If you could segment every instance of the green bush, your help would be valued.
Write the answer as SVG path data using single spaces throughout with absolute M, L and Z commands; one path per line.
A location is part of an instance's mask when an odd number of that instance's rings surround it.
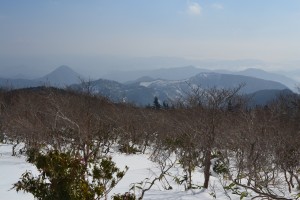
M 117 194 L 112 197 L 113 200 L 136 200 L 136 196 L 134 194 L 127 192 L 124 194 Z
M 15 183 L 13 188 L 17 191 L 23 190 L 24 191 L 32 194 L 36 198 L 40 200 L 85 200 L 98 199 L 102 197 L 107 197 L 107 195 L 111 190 L 122 178 L 125 174 L 128 168 L 126 167 L 125 171 L 120 171 L 115 165 L 111 158 L 104 158 L 98 161 L 90 161 L 87 166 L 83 161 L 82 157 L 73 155 L 69 152 L 64 153 L 53 150 L 44 154 L 34 149 L 28 151 L 28 157 L 27 161 L 35 165 L 40 173 L 38 176 L 33 176 L 32 172 L 25 172 L 17 183 Z
M 138 149 L 133 146 L 131 146 L 128 144 L 123 144 L 119 149 L 120 152 L 122 153 L 131 154 L 135 154 L 141 151 L 138 150 Z
M 228 166 L 226 164 L 223 159 L 222 153 L 219 151 L 217 151 L 212 153 L 212 158 L 218 158 L 218 160 L 216 160 L 213 167 L 213 171 L 214 171 L 218 174 L 228 174 L 229 172 Z

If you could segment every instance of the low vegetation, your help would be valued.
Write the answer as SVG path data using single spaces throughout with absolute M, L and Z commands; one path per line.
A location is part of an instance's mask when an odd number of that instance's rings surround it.
M 52 88 L 41 87 L 41 88 L 6 91 L 0 91 L 0 126 L 2 134 L 0 138 L 3 142 L 10 142 L 17 144 L 21 142 L 25 144 L 23 151 L 28 154 L 28 161 L 36 165 L 40 172 L 40 176 L 36 177 L 26 172 L 14 186 L 17 191 L 21 190 L 32 193 L 37 199 L 106 199 L 109 192 L 126 173 L 126 169 L 122 171 L 110 160 L 108 155 L 117 144 L 119 150 L 127 154 L 150 152 L 152 161 L 156 162 L 161 170 L 161 175 L 141 184 L 142 196 L 136 197 L 131 193 L 117 195 L 112 199 L 142 199 L 144 194 L 154 181 L 164 181 L 164 177 L 170 176 L 169 169 L 175 166 L 182 168 L 182 175 L 173 178 L 179 184 L 184 185 L 186 190 L 194 188 L 209 188 L 211 175 L 218 176 L 222 181 L 225 191 L 237 194 L 242 198 L 251 194 L 253 198 L 288 199 L 300 197 L 300 148 L 300 139 L 299 135 L 300 127 L 300 99 L 298 95 L 281 96 L 267 106 L 247 108 L 247 100 L 238 94 L 240 87 L 229 89 L 221 89 L 215 88 L 203 89 L 194 87 L 184 101 L 170 102 L 168 107 L 158 105 L 157 98 L 153 107 L 140 108 L 125 104 L 115 104 L 102 97 L 93 96 L 89 92 L 80 93 Z M 192 178 L 196 168 L 202 168 L 205 179 L 202 185 L 195 185 Z M 172 189 L 166 182 L 165 189 Z M 73 179 L 69 178 L 71 174 L 76 174 Z

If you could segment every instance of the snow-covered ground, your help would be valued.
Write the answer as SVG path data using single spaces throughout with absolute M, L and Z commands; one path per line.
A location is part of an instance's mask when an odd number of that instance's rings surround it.
M 26 162 L 26 161 L 25 157 L 21 156 L 22 157 L 11 156 L 12 154 L 12 145 L 2 144 L 0 142 L 0 199 L 3 200 L 32 200 L 34 199 L 32 195 L 27 193 L 20 192 L 18 193 L 14 190 L 12 190 L 13 184 L 17 182 L 22 174 L 27 170 L 27 171 L 31 171 L 36 172 L 36 168 L 32 165 Z
M 13 183 L 17 182 L 22 174 L 27 170 L 30 170 L 35 173 L 37 172 L 34 166 L 26 162 L 25 157 L 22 156 L 16 157 L 11 156 L 12 146 L 10 145 L 0 143 L 0 200 L 34 200 L 33 196 L 30 194 L 25 194 L 22 192 L 17 193 L 15 190 L 11 190 Z M 138 183 L 148 178 L 151 180 L 160 174 L 156 163 L 150 161 L 146 155 L 128 155 L 117 153 L 113 153 L 113 160 L 121 170 L 127 165 L 129 169 L 125 176 L 111 192 L 110 195 L 121 193 L 122 194 L 129 191 L 133 183 Z M 172 177 L 168 177 L 168 181 L 172 186 L 173 190 L 164 190 L 161 183 L 155 184 L 151 189 L 145 193 L 144 199 L 151 199 L 155 200 L 159 199 L 163 200 L 169 199 L 176 200 L 183 199 L 181 200 L 206 199 L 217 199 L 222 200 L 229 199 L 225 194 L 225 192 L 222 187 L 218 178 L 212 177 L 210 182 L 211 186 L 208 190 L 202 190 L 200 189 L 196 190 L 184 191 L 184 188 L 173 181 Z M 203 183 L 203 174 L 197 171 L 194 176 L 195 183 L 199 184 Z M 172 174 L 176 175 L 181 171 L 177 168 L 172 168 L 171 170 Z M 230 194 L 231 200 L 239 200 L 241 196 Z M 140 190 L 135 190 L 136 195 L 140 195 Z M 216 198 L 212 197 L 214 193 Z

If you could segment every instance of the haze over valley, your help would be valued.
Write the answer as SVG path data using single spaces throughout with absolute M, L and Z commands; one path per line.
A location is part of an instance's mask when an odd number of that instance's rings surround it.
M 121 1 L 113 2 L 94 1 L 87 3 L 78 0 L 72 1 L 49 0 L 43 1 L 30 0 L 13 2 L 9 1 L 2 1 L 0 5 L 0 24 L 1 28 L 0 37 L 0 77 L 9 78 L 38 78 L 52 71 L 59 66 L 66 65 L 82 75 L 93 79 L 104 78 L 116 71 L 148 70 L 189 66 L 190 65 L 211 70 L 225 70 L 238 71 L 250 68 L 256 68 L 272 72 L 279 71 L 286 72 L 291 77 L 299 80 L 299 73 L 293 74 L 300 66 L 299 44 L 300 26 L 298 19 L 300 6 L 298 1 L 293 1 L 289 4 L 279 1 L 266 0 L 262 2 L 257 0 L 249 2 L 219 1 L 205 1 L 167 0 L 162 2 L 157 0 L 149 2 L 133 0 L 126 2 Z

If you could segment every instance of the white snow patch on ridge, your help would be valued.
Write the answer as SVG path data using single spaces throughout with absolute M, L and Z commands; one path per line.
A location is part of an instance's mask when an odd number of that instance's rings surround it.
M 140 86 L 148 87 L 152 85 L 159 85 L 164 86 L 170 84 L 182 83 L 187 81 L 187 79 L 185 80 L 158 80 L 147 82 L 142 82 L 141 81 Z

